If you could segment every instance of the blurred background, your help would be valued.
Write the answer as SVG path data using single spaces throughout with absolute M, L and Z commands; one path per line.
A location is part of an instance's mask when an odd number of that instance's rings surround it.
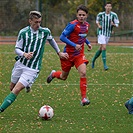
M 91 27 L 89 32 L 89 36 L 96 36 L 96 27 L 97 29 L 95 22 L 96 16 L 99 12 L 104 11 L 104 6 L 107 1 L 108 3 L 108 0 L 0 0 L 0 36 L 17 36 L 19 30 L 24 27 L 28 25 L 28 15 L 31 10 L 37 10 L 41 12 L 43 17 L 42 24 L 43 27 L 48 27 L 52 32 L 53 36 L 59 36 L 69 21 L 70 21 L 76 18 L 76 9 L 78 5 L 83 4 L 87 6 L 89 10 L 88 22 L 90 23 Z M 117 13 L 120 21 L 120 25 L 119 28 L 115 28 L 115 32 L 125 34 L 125 33 L 130 35 L 128 36 L 133 36 L 133 0 L 110 0 L 112 3 L 113 11 Z

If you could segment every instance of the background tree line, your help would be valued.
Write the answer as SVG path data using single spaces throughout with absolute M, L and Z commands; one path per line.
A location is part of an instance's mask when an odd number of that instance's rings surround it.
M 69 21 L 70 21 L 76 18 L 75 13 L 76 15 L 76 10 L 77 6 L 81 4 L 85 4 L 88 7 L 89 11 L 88 22 L 89 22 L 91 26 L 89 34 L 91 36 L 95 36 L 96 34 L 96 26 L 95 22 L 96 16 L 100 11 L 104 11 L 104 3 L 108 1 L 109 0 L 11 0 L 0 0 L 0 35 L 17 35 L 19 30 L 27 25 L 28 25 L 28 15 L 31 10 L 38 10 L 42 12 L 43 19 L 42 22 L 42 26 L 47 27 L 51 30 L 54 36 L 59 36 L 62 31 Z M 133 0 L 126 0 L 128 1 L 122 0 L 110 0 L 112 3 L 113 8 L 112 10 L 118 14 L 120 21 L 120 27 L 114 30 L 117 31 L 132 30 L 133 28 Z

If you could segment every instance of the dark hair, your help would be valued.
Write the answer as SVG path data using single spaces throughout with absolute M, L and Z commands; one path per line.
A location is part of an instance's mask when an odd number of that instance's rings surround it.
M 37 19 L 41 17 L 41 13 L 38 11 L 30 11 L 29 15 L 29 19 L 37 18 Z
M 111 4 L 112 6 L 112 3 L 110 2 L 106 2 L 106 6 L 107 4 Z
M 79 5 L 77 8 L 77 13 L 79 10 L 83 10 L 83 11 L 87 13 L 85 14 L 88 14 L 88 10 L 86 6 L 84 5 Z

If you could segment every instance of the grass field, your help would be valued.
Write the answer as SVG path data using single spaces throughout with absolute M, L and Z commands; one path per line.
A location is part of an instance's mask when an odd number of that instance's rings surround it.
M 90 63 L 87 67 L 87 71 L 88 87 L 87 95 L 91 102 L 89 106 L 81 107 L 80 104 L 79 76 L 75 68 L 72 69 L 68 78 L 66 81 L 62 81 L 54 79 L 51 84 L 46 84 L 46 79 L 52 69 L 59 70 L 60 68 L 60 63 L 58 57 L 50 46 L 46 44 L 45 51 L 42 69 L 38 78 L 32 87 L 32 91 L 29 93 L 27 93 L 23 90 L 19 95 L 14 103 L 4 112 L 0 114 L 0 133 L 133 133 L 133 116 L 128 114 L 128 113 L 124 106 L 125 101 L 131 97 L 133 93 L 133 48 L 128 47 L 116 46 L 107 46 L 107 63 L 110 69 L 104 72 L 101 57 L 97 59 L 96 65 L 94 69 L 91 68 Z M 0 45 L 0 105 L 3 100 L 10 92 L 9 87 L 11 71 L 13 66 L 15 62 L 14 57 L 15 57 L 14 50 L 14 45 Z M 53 107 L 55 115 L 52 120 L 48 121 L 44 121 L 39 118 L 38 113 L 39 108 L 45 104 L 47 104 Z M 85 51 L 87 59 L 91 60 L 95 52 L 98 48 L 98 46 L 93 46 L 93 50 L 90 52 Z M 60 45 L 61 50 L 63 45 Z

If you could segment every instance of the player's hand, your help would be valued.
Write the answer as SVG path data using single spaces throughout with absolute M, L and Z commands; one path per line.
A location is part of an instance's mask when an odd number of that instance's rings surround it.
M 77 44 L 75 48 L 78 52 L 79 51 L 82 49 L 82 45 Z
M 24 57 L 29 60 L 30 59 L 33 57 L 34 52 L 30 52 L 28 53 L 24 53 Z
M 102 26 L 100 25 L 97 27 L 100 29 L 102 29 Z
M 92 45 L 89 44 L 88 47 L 88 51 L 91 51 L 92 49 Z
M 61 59 L 68 59 L 69 57 L 68 53 L 59 52 L 58 54 Z
M 111 20 L 111 25 L 114 26 L 116 26 L 114 22 L 112 21 Z

